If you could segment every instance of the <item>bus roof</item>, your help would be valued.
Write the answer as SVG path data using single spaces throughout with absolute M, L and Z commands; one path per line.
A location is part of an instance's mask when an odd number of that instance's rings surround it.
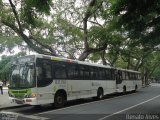
M 118 70 L 131 72 L 140 73 L 139 71 L 129 70 L 129 69 L 115 68 L 110 66 L 93 63 L 90 63 L 88 62 L 75 60 L 62 57 L 50 56 L 51 55 L 38 54 L 34 54 L 36 55 L 31 55 L 23 56 L 16 59 L 20 59 L 24 57 L 24 58 L 27 57 L 33 57 L 34 56 L 36 58 L 43 58 L 51 60 L 60 61 L 71 63 L 75 63 L 84 65 L 88 65 L 98 67 L 106 68 L 113 69 L 117 69 Z
M 75 60 L 61 57 L 52 56 L 40 54 L 36 54 L 35 57 L 38 58 L 42 58 L 49 59 L 53 60 L 66 62 L 70 63 L 74 63 L 86 65 L 94 66 L 98 67 L 102 67 L 106 68 L 115 69 L 113 67 L 105 65 L 98 64 L 94 63 L 90 63 L 88 62 Z
M 117 68 L 117 70 L 126 71 L 130 72 L 141 73 L 139 71 L 131 70 L 132 69 L 127 69 Z

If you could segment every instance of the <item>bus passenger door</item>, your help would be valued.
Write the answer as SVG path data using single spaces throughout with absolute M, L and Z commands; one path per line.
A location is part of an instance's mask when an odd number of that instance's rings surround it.
M 38 97 L 37 95 L 38 104 L 40 104 L 53 103 L 54 95 L 53 97 L 52 88 L 53 77 L 52 72 L 52 65 L 51 61 L 43 59 L 38 58 L 37 61 L 36 73 L 37 81 L 37 93 Z
M 121 92 L 123 90 L 122 77 L 122 72 L 119 70 L 117 70 L 116 73 L 116 88 L 117 92 Z

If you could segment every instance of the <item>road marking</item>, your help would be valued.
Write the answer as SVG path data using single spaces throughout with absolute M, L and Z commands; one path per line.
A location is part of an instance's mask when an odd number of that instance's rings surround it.
M 0 111 L 0 113 L 4 114 L 8 114 L 17 115 L 21 115 L 18 113 L 5 111 Z
M 133 95 L 138 93 L 133 93 L 131 94 L 128 95 L 128 94 L 120 96 L 107 99 L 96 101 L 82 104 L 78 105 L 71 106 L 59 109 L 49 111 L 45 112 L 37 113 L 38 114 L 34 114 L 32 115 L 36 115 L 45 114 L 51 112 L 59 111 L 71 108 L 82 106 L 91 104 L 100 102 L 104 101 L 108 101 L 116 98 L 116 99 L 121 97 Z
M 25 118 L 29 118 L 35 120 L 47 120 L 51 118 L 42 117 L 30 115 L 19 115 Z
M 15 119 L 19 117 L 28 118 L 35 120 L 48 120 L 49 118 L 42 117 L 30 115 L 26 115 L 18 113 L 5 111 L 1 111 L 0 114 L 5 114 L 6 118 L 3 119 L 9 120 L 9 118 L 7 118 L 7 114 L 8 115 L 14 115 Z M 8 117 L 9 117 L 10 116 L 8 116 Z
M 99 120 L 103 120 L 110 117 L 123 112 L 136 107 L 148 102 L 153 100 L 159 97 L 160 97 L 160 95 L 156 96 L 152 98 L 142 102 L 138 104 L 132 106 L 119 111 L 114 113 L 110 115 L 108 115 L 102 118 L 98 119 Z

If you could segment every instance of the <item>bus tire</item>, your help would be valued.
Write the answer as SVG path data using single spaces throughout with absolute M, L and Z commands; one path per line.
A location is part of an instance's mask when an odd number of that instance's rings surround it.
M 54 101 L 54 105 L 56 108 L 60 108 L 64 106 L 65 102 L 66 102 L 65 95 L 63 92 L 58 92 L 55 94 Z
M 103 98 L 104 97 L 103 90 L 102 88 L 99 88 L 97 92 L 97 99 L 99 100 Z

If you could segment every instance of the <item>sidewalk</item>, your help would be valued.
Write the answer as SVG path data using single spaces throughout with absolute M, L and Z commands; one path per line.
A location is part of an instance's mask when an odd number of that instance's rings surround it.
M 8 93 L 8 89 L 9 88 L 5 87 L 3 89 L 3 95 L 0 94 L 0 110 L 3 109 L 12 107 L 21 106 L 10 102 L 9 99 Z

